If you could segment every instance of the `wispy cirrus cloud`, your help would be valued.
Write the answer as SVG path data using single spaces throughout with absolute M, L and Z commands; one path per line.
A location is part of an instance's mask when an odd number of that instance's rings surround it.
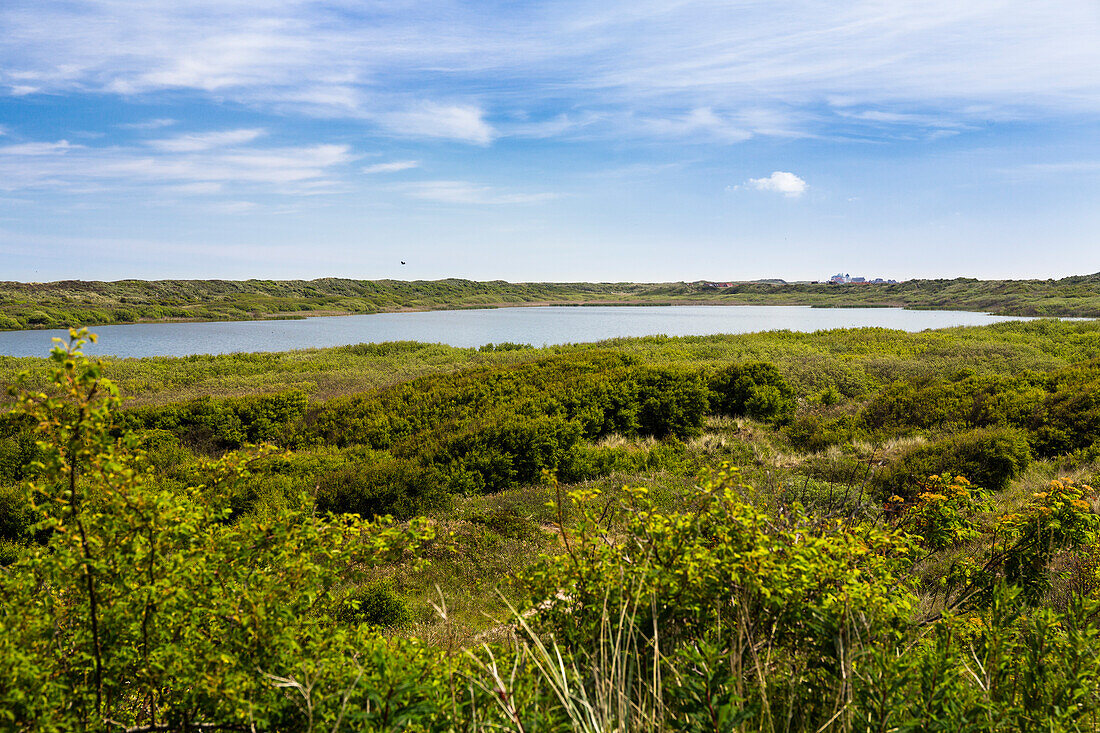
M 406 160 L 402 161 L 396 161 L 374 164 L 362 168 L 361 172 L 367 174 L 378 174 L 399 172 L 416 168 L 420 166 L 419 161 L 411 160 Z
M 689 138 L 699 142 L 711 142 L 717 140 L 728 142 L 740 142 L 753 137 L 752 128 L 740 125 L 729 117 L 717 114 L 714 110 L 708 107 L 694 109 L 686 114 L 672 117 L 644 119 L 640 124 L 641 129 L 647 133 L 663 137 Z
M 413 198 L 444 203 L 486 205 L 517 204 L 529 204 L 543 202 L 558 198 L 558 193 L 517 193 L 460 180 L 433 180 L 409 184 L 400 188 L 402 192 Z
M 490 144 L 499 133 L 484 119 L 485 113 L 479 106 L 456 104 L 439 104 L 432 102 L 424 102 L 411 108 L 374 115 L 375 119 L 391 133 L 402 136 L 428 138 L 442 138 L 483 145 Z
M 225 185 L 247 185 L 273 187 L 289 185 L 314 186 L 332 182 L 340 167 L 357 159 L 348 145 L 331 144 L 279 147 L 250 147 L 242 144 L 259 136 L 252 131 L 229 131 L 225 134 L 203 133 L 154 142 L 152 151 L 143 146 L 115 146 L 93 147 L 73 145 L 64 140 L 53 142 L 29 142 L 0 146 L 0 189 L 11 190 L 47 187 L 56 189 L 84 188 L 90 185 L 113 187 L 152 184 L 171 186 L 176 193 L 207 194 L 219 192 Z
M 133 123 L 122 123 L 116 126 L 123 129 L 140 130 L 153 130 L 168 127 L 177 124 L 177 120 L 169 118 L 155 118 Z
M 81 149 L 81 146 L 72 144 L 65 140 L 61 140 L 54 142 L 29 142 L 0 146 L 0 156 L 17 157 L 51 156 L 65 153 L 71 150 Z
M 1090 0 L 1040 4 L 1018 0 L 908 0 L 832 3 L 798 0 L 783 4 L 694 0 L 672 2 L 610 0 L 597 6 L 571 3 L 456 3 L 441 7 L 425 0 L 363 4 L 355 0 L 258 2 L 252 0 L 49 3 L 32 0 L 8 0 L 0 10 L 0 88 L 11 94 L 79 92 L 137 97 L 169 90 L 187 90 L 287 114 L 356 118 L 392 135 L 488 145 L 514 128 L 517 134 L 567 135 L 577 133 L 577 120 L 600 120 L 583 132 L 611 136 L 646 127 L 655 137 L 690 136 L 693 130 L 727 142 L 786 132 L 819 133 L 838 121 L 875 131 L 895 125 L 950 131 L 958 124 L 1099 111 L 1100 15 Z M 796 127 L 770 125 L 767 116 L 783 117 L 791 110 L 808 112 Z M 520 124 L 493 123 L 525 114 Z
M 172 152 L 194 152 L 208 150 L 215 148 L 238 146 L 252 141 L 265 134 L 263 129 L 238 129 L 232 130 L 187 134 L 165 139 L 149 140 L 146 144 L 163 151 Z

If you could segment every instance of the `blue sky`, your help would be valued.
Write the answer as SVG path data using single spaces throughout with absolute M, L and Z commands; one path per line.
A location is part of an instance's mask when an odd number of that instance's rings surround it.
M 1056 277 L 1100 271 L 1100 2 L 1012 0 L 738 1 L 463 2 L 402 0 L 6 0 L 0 4 L 0 280 L 119 279 L 127 277 L 493 279 L 520 281 L 652 281 L 755 278 L 820 279 L 839 271 L 882 277 Z

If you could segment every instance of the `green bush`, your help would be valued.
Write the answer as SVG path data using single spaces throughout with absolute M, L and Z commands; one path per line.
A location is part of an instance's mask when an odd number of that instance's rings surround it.
M 31 527 L 38 521 L 26 491 L 21 486 L 7 485 L 0 487 L 0 540 L 5 540 L 19 542 L 29 540 L 32 534 Z
M 413 619 L 407 600 L 395 592 L 389 584 L 382 582 L 374 582 L 357 587 L 343 597 L 337 605 L 333 615 L 341 623 L 353 626 L 363 624 L 390 629 L 400 628 L 409 625 Z
M 794 448 L 803 451 L 816 452 L 831 446 L 851 441 L 856 431 L 854 418 L 849 415 L 829 415 L 818 412 L 812 412 L 795 416 L 783 427 L 782 434 Z
M 204 397 L 189 402 L 131 410 L 124 415 L 123 424 L 129 429 L 140 428 L 167 431 L 176 435 L 192 449 L 207 453 L 212 453 L 239 448 L 248 443 L 271 442 L 286 444 L 293 442 L 308 406 L 308 398 L 298 389 L 271 395 L 220 399 Z
M 31 465 L 39 456 L 39 450 L 36 443 L 34 434 L 29 431 L 13 425 L 12 428 L 18 432 L 0 438 L 0 483 L 23 481 L 31 476 Z
M 919 483 L 929 476 L 946 473 L 955 476 L 964 476 L 977 486 L 995 492 L 1003 490 L 1011 480 L 1030 464 L 1032 456 L 1026 433 L 1019 429 L 1004 427 L 978 429 L 957 434 L 911 450 L 875 477 L 875 485 L 886 495 L 897 494 L 904 497 L 915 494 Z
M 779 422 L 788 417 L 796 408 L 795 391 L 773 364 L 762 362 L 748 362 L 731 366 L 710 377 L 710 406 L 712 411 L 718 414 L 735 417 L 748 417 L 759 420 Z
M 1050 393 L 1034 413 L 1030 425 L 1035 435 L 1036 452 L 1041 456 L 1048 457 L 1090 448 L 1100 440 L 1100 360 L 1070 368 L 1053 375 Z
M 318 480 L 316 506 L 319 511 L 343 514 L 357 514 L 366 518 L 388 515 L 406 519 L 449 504 L 450 494 L 446 477 L 438 468 L 424 466 L 415 461 L 390 459 L 368 464 L 352 465 L 324 475 Z
M 672 436 L 686 438 L 700 434 L 708 407 L 708 388 L 699 374 L 677 369 L 651 367 L 637 370 L 634 377 L 637 388 L 639 434 L 661 438 Z
M 504 342 L 498 343 L 487 343 L 478 348 L 478 352 L 502 352 L 522 350 L 526 350 L 534 348 L 532 345 L 524 343 Z
M 970 371 L 961 371 L 951 380 L 936 378 L 894 382 L 872 398 L 865 407 L 861 416 L 862 422 L 871 429 L 907 432 L 913 429 L 936 430 L 960 430 L 1003 425 L 1026 426 L 1036 405 L 1047 396 L 1039 376 L 1033 374 L 976 376 Z

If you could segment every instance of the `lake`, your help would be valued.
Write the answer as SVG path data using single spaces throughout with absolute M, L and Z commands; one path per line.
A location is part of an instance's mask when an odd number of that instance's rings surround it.
M 909 310 L 890 308 L 814 308 L 806 306 L 675 306 L 653 307 L 615 306 L 542 306 L 321 317 L 290 320 L 114 325 L 94 327 L 101 343 L 84 349 L 89 354 L 135 357 L 277 351 L 338 346 L 366 342 L 415 341 L 471 347 L 504 342 L 528 343 L 537 346 L 599 341 L 611 338 L 656 335 L 680 336 L 747 333 L 782 329 L 805 332 L 839 328 L 878 327 L 914 332 L 927 329 L 981 325 L 1025 319 L 962 311 Z M 68 337 L 65 330 L 0 332 L 0 356 L 46 356 L 53 336 Z

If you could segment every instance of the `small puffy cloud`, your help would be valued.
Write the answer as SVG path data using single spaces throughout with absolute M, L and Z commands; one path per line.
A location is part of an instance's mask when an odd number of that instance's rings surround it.
M 769 177 L 749 179 L 747 184 L 761 191 L 769 191 L 783 194 L 785 196 L 793 198 L 801 196 L 807 188 L 806 182 L 801 178 L 793 173 L 782 171 L 775 171 Z
M 367 166 L 362 169 L 362 172 L 367 174 L 390 173 L 403 171 L 419 167 L 419 161 L 405 160 L 407 161 L 396 161 L 384 163 L 380 163 Z
M 261 129 L 239 129 L 235 130 L 180 135 L 176 137 L 149 141 L 148 145 L 167 152 L 194 152 L 248 143 L 263 135 L 265 131 Z

